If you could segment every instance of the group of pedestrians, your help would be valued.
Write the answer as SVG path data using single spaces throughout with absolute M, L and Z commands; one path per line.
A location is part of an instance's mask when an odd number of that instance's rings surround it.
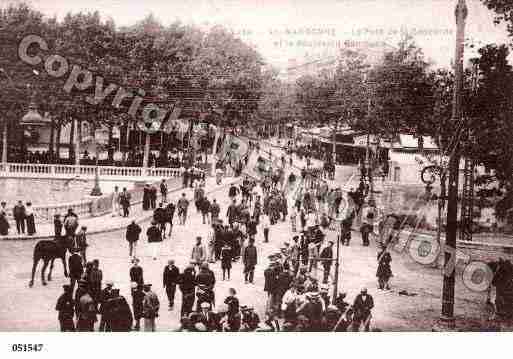
M 21 200 L 16 203 L 13 207 L 12 212 L 12 216 L 15 222 L 17 234 L 20 235 L 24 235 L 26 234 L 30 236 L 34 235 L 36 231 L 35 219 L 34 210 L 31 202 L 26 202 L 24 205 Z M 9 234 L 10 224 L 9 224 L 7 204 L 6 202 L 0 202 L 0 235 L 4 236 Z
M 144 190 L 143 209 L 154 211 L 150 226 L 145 231 L 134 221 L 127 227 L 126 238 L 132 263 L 130 274 L 132 306 L 107 282 L 102 290 L 101 276 L 95 275 L 99 265 L 93 262 L 90 271 L 87 263 L 83 274 L 77 280 L 81 297 L 74 296 L 74 303 L 84 303 L 84 314 L 76 315 L 75 328 L 93 330 L 96 316 L 101 316 L 99 330 L 139 330 L 143 318 L 145 331 L 155 331 L 161 310 L 160 300 L 149 281 L 145 280 L 138 256 L 137 246 L 141 233 L 145 233 L 153 260 L 161 255 L 162 242 L 172 235 L 174 212 L 178 215 L 180 225 L 186 225 L 191 214 L 190 203 L 192 202 L 203 223 L 209 225 L 208 235 L 195 235 L 190 248 L 190 259 L 187 265 L 180 269 L 171 258 L 162 270 L 162 287 L 167 298 L 168 310 L 174 311 L 177 294 L 181 292 L 180 331 L 251 331 L 255 330 L 322 331 L 369 330 L 374 304 L 372 295 L 364 289 L 355 297 L 352 305 L 346 302 L 344 292 L 336 298 L 329 298 L 329 288 L 332 283 L 334 258 L 334 241 L 327 240 L 327 230 L 334 217 L 341 211 L 342 193 L 339 188 L 330 189 L 325 182 L 312 179 L 297 192 L 293 199 L 293 206 L 289 207 L 289 193 L 281 181 L 285 173 L 286 161 L 282 161 L 281 176 L 265 176 L 258 180 L 245 176 L 240 186 L 233 185 L 228 188 L 229 205 L 223 211 L 215 198 L 208 199 L 204 179 L 184 176 L 184 186 L 193 188 L 193 196 L 190 200 L 184 192 L 175 203 L 169 199 L 167 185 L 163 180 L 160 185 L 161 203 L 156 203 L 158 187 L 147 185 Z M 216 300 L 216 284 L 218 280 L 233 281 L 231 269 L 234 263 L 241 262 L 244 285 L 255 285 L 255 274 L 262 262 L 260 254 L 263 248 L 278 245 L 278 249 L 268 257 L 269 265 L 263 271 L 264 282 L 263 289 L 267 296 L 265 317 L 262 322 L 252 307 L 240 305 L 235 288 L 230 289 L 225 300 Z M 391 255 L 384 250 L 378 257 L 378 279 L 384 290 L 389 287 Z M 354 211 L 342 223 L 341 243 L 349 245 Z M 289 219 L 291 224 L 290 241 L 274 234 L 273 227 Z M 113 322 L 112 313 L 119 313 L 120 322 Z M 95 306 L 88 314 L 86 307 L 91 301 Z M 63 295 L 74 288 L 70 285 Z M 116 300 L 104 305 L 112 298 Z M 320 268 L 323 276 L 318 277 Z M 94 316 L 93 327 L 90 321 Z

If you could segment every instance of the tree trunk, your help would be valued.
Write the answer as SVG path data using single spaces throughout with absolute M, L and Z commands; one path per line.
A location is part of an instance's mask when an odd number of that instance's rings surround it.
M 56 160 L 59 160 L 60 158 L 61 137 L 62 123 L 61 125 L 60 120 L 57 125 L 56 146 L 56 157 L 55 155 Z
M 80 133 L 81 131 L 80 124 L 79 120 L 75 119 L 74 118 L 73 123 L 75 128 L 77 133 L 76 134 L 74 143 L 73 141 L 74 156 L 74 162 L 76 166 L 80 166 Z
M 76 159 L 75 163 L 78 165 L 80 165 L 80 155 L 81 151 L 80 146 L 82 143 L 83 134 L 82 133 L 82 121 L 80 118 L 77 122 L 77 134 L 76 147 L 76 151 L 75 156 L 76 154 Z
M 8 119 L 4 118 L 3 125 L 2 144 L 2 163 L 5 164 L 7 163 L 8 159 L 7 155 L 8 147 L 8 125 L 7 120 Z
M 54 149 L 55 125 L 55 120 L 52 115 L 51 119 L 50 130 L 49 149 L 48 148 L 49 159 L 50 163 L 53 163 L 54 155 Z
M 71 122 L 70 134 L 69 139 L 69 158 L 68 158 L 71 163 L 73 163 L 75 159 L 74 139 L 75 125 L 75 119 L 72 119 Z
M 125 121 L 121 127 L 120 126 L 119 143 L 119 148 L 122 154 L 122 160 L 124 166 L 126 162 L 126 154 L 127 148 L 126 144 L 127 142 L 128 126 L 126 122 Z
M 143 168 L 148 168 L 149 155 L 150 149 L 150 134 L 148 133 L 146 133 L 145 138 L 144 154 L 143 161 Z
M 113 125 L 109 125 L 108 130 L 108 159 L 109 165 L 113 165 L 114 160 L 114 156 L 113 137 Z

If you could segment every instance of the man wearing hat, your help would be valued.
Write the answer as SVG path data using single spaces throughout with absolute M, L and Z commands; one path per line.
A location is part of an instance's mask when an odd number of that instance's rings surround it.
M 76 252 L 72 252 L 68 260 L 69 276 L 71 289 L 72 293 L 75 287 L 75 283 L 80 280 L 84 272 L 84 269 L 82 261 L 82 257 Z
M 298 237 L 297 235 L 293 237 L 293 242 L 289 249 L 289 254 L 292 270 L 294 271 L 294 275 L 297 275 L 298 269 L 299 271 L 299 266 L 300 250 L 298 242 L 299 240 L 299 235 Z
M 315 332 L 320 331 L 321 327 L 322 319 L 324 311 L 324 307 L 322 302 L 320 298 L 320 294 L 317 292 L 307 292 L 306 295 L 306 302 L 297 309 L 297 315 L 303 315 L 308 319 L 309 325 L 308 329 Z
M 55 239 L 57 240 L 61 239 L 62 235 L 63 224 L 61 218 L 60 214 L 55 214 L 54 219 L 54 229 Z
M 167 217 L 162 201 L 154 211 L 153 215 L 153 219 L 157 224 L 162 234 L 162 237 L 165 238 L 166 236 L 166 225 Z
M 266 310 L 268 318 L 266 322 L 268 325 L 274 329 L 272 322 L 274 321 L 277 328 L 279 331 L 279 325 L 277 319 L 275 318 L 279 309 L 279 281 L 280 268 L 276 254 L 272 255 L 268 256 L 269 260 L 269 266 L 264 271 L 264 291 L 267 292 L 268 297 L 267 301 Z
M 178 215 L 180 222 L 181 225 L 185 225 L 185 224 L 187 217 L 187 212 L 189 204 L 189 202 L 186 197 L 186 193 L 182 193 L 182 197 L 179 199 L 177 203 Z
M 215 331 L 220 331 L 220 322 L 218 317 L 211 309 L 211 305 L 207 302 L 203 302 L 201 305 L 201 309 L 198 316 L 196 318 L 196 322 L 202 323 L 206 327 L 206 331 L 212 332 Z
M 324 306 L 324 308 L 327 308 L 331 303 L 331 299 L 329 295 L 329 289 L 328 285 L 325 284 L 320 287 L 320 297 Z
M 295 283 L 286 291 L 282 299 L 281 309 L 283 314 L 284 322 L 287 323 L 291 323 L 295 325 L 297 318 L 296 311 L 298 307 L 298 303 L 303 302 L 300 298 L 301 294 L 299 293 L 298 289 L 300 285 Z
M 370 321 L 372 317 L 371 311 L 374 306 L 373 297 L 367 293 L 367 288 L 362 288 L 361 292 L 356 297 L 353 306 L 354 314 L 353 331 L 359 331 L 361 325 L 364 324 L 365 331 L 369 331 L 370 327 Z
M 334 241 L 330 240 L 325 248 L 321 251 L 320 258 L 323 268 L 323 283 L 326 284 L 328 283 L 328 279 L 330 274 L 330 270 L 332 265 L 333 259 L 333 247 Z
M 195 282 L 197 287 L 197 308 L 199 308 L 201 303 L 205 301 L 213 304 L 215 301 L 214 288 L 216 281 L 215 276 L 213 271 L 209 269 L 208 263 L 202 263 L 199 273 L 196 276 Z
M 308 249 L 309 267 L 308 271 L 310 274 L 313 270 L 314 275 L 317 276 L 317 270 L 318 266 L 317 266 L 319 258 L 319 251 L 318 244 L 313 241 L 311 241 L 308 245 Z
M 84 280 L 79 280 L 79 287 L 76 292 L 76 311 L 78 320 L 77 323 L 77 331 L 94 331 L 94 324 L 97 320 L 97 309 L 96 304 L 89 293 L 87 286 L 87 282 Z
M 202 239 L 199 235 L 196 238 L 196 243 L 193 248 L 191 254 L 191 261 L 195 262 L 195 264 L 199 267 L 200 267 L 202 263 L 206 261 L 207 257 L 207 251 L 205 247 L 202 243 Z
M 133 221 L 127 226 L 126 235 L 126 239 L 129 245 L 129 257 L 135 257 L 136 255 L 137 241 L 138 243 L 140 233 L 142 232 L 141 227 L 137 224 L 135 220 L 131 220 Z
M 99 312 L 101 315 L 100 323 L 99 327 L 99 331 L 110 331 L 110 328 L 108 328 L 107 323 L 105 319 L 104 312 L 104 305 L 112 296 L 113 287 L 114 283 L 110 280 L 105 283 L 106 287 L 101 291 L 99 305 Z
M 144 273 L 143 268 L 139 265 L 140 261 L 137 257 L 132 260 L 132 267 L 131 267 L 129 272 L 130 280 L 131 282 L 135 282 L 140 285 L 142 286 L 144 283 Z
M 86 250 L 88 246 L 86 236 L 87 227 L 85 226 L 81 226 L 81 228 L 77 233 L 74 238 L 75 245 L 74 246 L 79 252 L 82 258 L 83 262 L 83 263 L 87 263 L 86 254 Z
M 161 231 L 157 226 L 157 222 L 153 220 L 150 227 L 148 228 L 147 232 L 147 236 L 148 242 L 150 246 L 152 249 L 152 256 L 155 261 L 160 252 L 160 249 L 162 241 L 162 235 Z
M 180 277 L 180 282 L 179 287 L 182 294 L 182 301 L 181 316 L 188 316 L 192 311 L 195 299 L 195 286 L 196 272 L 194 267 L 194 263 L 191 262 L 184 270 Z
M 245 332 L 249 332 L 257 330 L 259 326 L 260 320 L 259 316 L 254 311 L 254 307 L 242 306 L 240 308 L 242 316 L 241 323 L 241 331 Z
M 143 316 L 143 302 L 145 295 L 142 285 L 137 284 L 139 283 L 131 282 L 131 291 L 132 301 L 133 315 L 135 324 L 134 326 L 134 330 L 139 331 L 140 329 L 140 320 Z
M 124 297 L 119 294 L 119 289 L 113 289 L 111 297 L 104 303 L 103 308 L 103 315 L 110 331 L 117 332 L 126 332 L 131 330 L 133 321 L 133 316 L 127 301 Z
M 70 285 L 63 285 L 64 293 L 58 298 L 57 303 L 55 308 L 58 312 L 58 319 L 60 324 L 60 328 L 61 332 L 75 331 L 75 327 L 73 319 L 74 317 L 74 303 L 72 295 L 72 289 Z
M 244 271 L 245 283 L 253 283 L 255 266 L 257 265 L 257 250 L 254 244 L 254 238 L 250 238 L 248 246 L 244 248 L 243 256 Z
M 169 310 L 173 309 L 175 296 L 176 286 L 179 282 L 180 272 L 178 268 L 175 264 L 174 260 L 169 260 L 168 265 L 164 268 L 163 275 L 163 287 L 165 288 L 169 303 Z
M 146 283 L 143 287 L 145 295 L 143 302 L 144 331 L 156 332 L 156 325 L 155 321 L 158 314 L 160 308 L 160 304 L 159 300 L 157 296 L 151 289 L 152 284 Z

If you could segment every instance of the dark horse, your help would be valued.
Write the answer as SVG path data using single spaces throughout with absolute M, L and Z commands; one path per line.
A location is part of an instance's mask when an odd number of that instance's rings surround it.
M 64 273 L 65 277 L 68 277 L 68 273 L 66 263 L 66 253 L 69 248 L 67 241 L 64 237 L 60 239 L 48 240 L 41 240 L 37 242 L 35 247 L 34 247 L 32 272 L 29 287 L 33 287 L 35 272 L 38 264 L 40 260 L 43 260 L 43 267 L 41 273 L 42 284 L 46 286 L 45 276 L 45 272 L 48 265 L 50 262 L 50 269 L 48 275 L 48 281 L 51 281 L 51 277 L 55 258 L 61 258 L 64 268 Z

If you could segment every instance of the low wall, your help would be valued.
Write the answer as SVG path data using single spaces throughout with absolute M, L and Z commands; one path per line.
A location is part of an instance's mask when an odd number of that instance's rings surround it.
M 33 210 L 36 222 L 52 222 L 56 214 L 64 215 L 71 208 L 79 217 L 83 218 L 100 216 L 111 212 L 113 193 L 109 193 L 104 195 L 74 202 L 67 202 L 49 205 L 39 205 L 33 206 Z M 146 172 L 151 176 L 138 176 L 141 172 L 142 168 L 137 168 L 138 172 L 130 168 L 121 167 L 116 169 L 108 168 L 100 168 L 100 177 L 105 178 L 111 176 L 125 176 L 126 180 L 145 183 L 149 182 L 157 184 L 164 178 L 166 179 L 170 190 L 179 187 L 181 182 L 182 169 L 158 168 L 149 168 Z M 15 164 L 9 168 L 14 170 L 8 174 L 10 178 L 17 174 L 29 174 L 29 176 L 19 176 L 16 178 L 42 178 L 45 174 L 55 178 L 60 176 L 52 175 L 48 168 L 53 168 L 52 170 L 60 173 L 72 166 L 50 165 Z M 142 202 L 143 192 L 142 186 L 137 186 L 127 191 L 131 194 L 131 206 Z M 75 173 L 81 173 L 81 177 L 85 174 L 90 175 L 89 166 L 80 166 Z M 12 207 L 7 210 L 8 219 L 13 222 Z M 94 173 L 95 167 L 93 166 L 92 178 L 94 178 Z M 20 172 L 24 169 L 30 170 L 28 172 Z M 160 190 L 158 190 L 158 196 L 160 196 Z

